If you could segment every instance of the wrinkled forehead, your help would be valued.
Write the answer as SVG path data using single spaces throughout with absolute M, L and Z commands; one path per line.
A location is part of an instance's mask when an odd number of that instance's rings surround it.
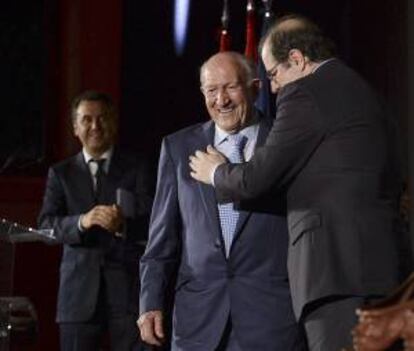
M 244 80 L 243 73 L 239 66 L 236 62 L 229 60 L 221 60 L 217 59 L 215 60 L 211 60 L 205 64 L 201 72 L 200 77 L 200 81 L 202 86 L 211 85 L 221 85 L 230 83 L 235 82 L 239 82 Z

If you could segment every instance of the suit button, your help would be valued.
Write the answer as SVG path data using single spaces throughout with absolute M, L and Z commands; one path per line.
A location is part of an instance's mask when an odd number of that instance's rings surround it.
M 221 248 L 221 243 L 219 239 L 217 239 L 214 243 L 214 247 L 217 248 Z
M 227 275 L 228 279 L 233 279 L 234 277 L 234 272 L 232 270 L 228 270 Z

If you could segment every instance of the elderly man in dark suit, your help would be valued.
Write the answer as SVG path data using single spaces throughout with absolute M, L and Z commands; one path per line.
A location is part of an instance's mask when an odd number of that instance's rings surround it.
M 287 238 L 285 216 L 234 210 L 233 204 L 222 206 L 217 205 L 213 189 L 195 181 L 189 176 L 188 157 L 196 150 L 212 143 L 234 162 L 241 162 L 244 157 L 250 158 L 255 146 L 262 144 L 270 127 L 268 120 L 261 119 L 253 104 L 258 84 L 254 71 L 242 55 L 231 52 L 215 54 L 202 67 L 200 77 L 202 90 L 211 121 L 189 127 L 166 137 L 163 141 L 159 164 L 158 182 L 151 219 L 148 245 L 141 261 L 141 278 L 140 317 L 138 321 L 142 339 L 153 345 L 161 345 L 165 337 L 163 320 L 167 306 L 168 286 L 175 285 L 171 350 L 190 351 L 223 351 L 258 350 L 262 351 L 305 350 L 305 342 L 292 310 L 286 264 Z
M 75 135 L 80 141 L 83 147 L 81 152 L 51 167 L 48 176 L 42 209 L 39 218 L 40 227 L 53 229 L 58 241 L 64 244 L 63 255 L 60 268 L 60 281 L 58 297 L 57 318 L 60 328 L 61 351 L 99 351 L 104 331 L 109 330 L 112 351 L 130 351 L 138 338 L 135 326 L 138 296 L 138 262 L 142 244 L 146 236 L 147 215 L 151 204 L 148 169 L 145 164 L 134 157 L 127 156 L 114 147 L 117 130 L 117 117 L 115 108 L 109 96 L 100 92 L 88 91 L 75 98 L 72 107 L 72 121 Z
M 397 202 L 398 176 L 392 167 L 393 146 L 389 137 L 389 126 L 371 89 L 360 76 L 333 56 L 332 46 L 316 25 L 303 17 L 292 16 L 281 19 L 268 33 L 260 50 L 274 92 L 278 92 L 276 119 L 263 148 L 257 150 L 250 161 L 241 165 L 223 164 L 226 160 L 211 147 L 206 154 L 200 151 L 191 159 L 192 177 L 206 183 L 214 183 L 219 202 L 231 201 L 255 198 L 265 193 L 286 189 L 289 234 L 288 269 L 295 315 L 304 322 L 310 350 L 334 351 L 352 343 L 350 331 L 356 322 L 355 309 L 373 296 L 383 295 L 398 283 L 396 239 L 393 230 Z

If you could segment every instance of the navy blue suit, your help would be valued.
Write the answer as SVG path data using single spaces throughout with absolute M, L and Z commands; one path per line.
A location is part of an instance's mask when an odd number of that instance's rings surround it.
M 57 313 L 57 323 L 85 323 L 96 317 L 97 309 L 103 306 L 105 315 L 108 320 L 113 316 L 130 316 L 131 323 L 126 328 L 131 330 L 130 334 L 135 333 L 135 320 L 137 309 L 137 301 L 139 281 L 137 267 L 141 249 L 140 244 L 146 238 L 147 216 L 151 203 L 148 172 L 144 164 L 129 156 L 122 154 L 115 149 L 113 154 L 103 190 L 103 204 L 116 204 L 116 189 L 121 188 L 132 193 L 135 199 L 135 217 L 127 221 L 124 239 L 116 238 L 110 233 L 98 227 L 82 232 L 78 228 L 79 215 L 88 211 L 94 206 L 94 194 L 92 177 L 82 153 L 67 159 L 50 168 L 47 181 L 43 204 L 39 217 L 39 227 L 44 228 L 52 228 L 59 242 L 64 244 L 60 270 L 60 278 Z M 104 294 L 101 292 L 104 285 Z
M 302 350 L 303 344 L 301 333 L 293 315 L 286 267 L 288 238 L 285 217 L 262 213 L 242 212 L 238 221 L 235 236 L 228 259 L 225 255 L 214 189 L 197 182 L 190 177 L 188 158 L 198 149 L 204 149 L 209 144 L 213 144 L 215 124 L 211 121 L 184 129 L 163 139 L 159 165 L 157 188 L 150 225 L 149 241 L 141 262 L 141 281 L 140 314 L 152 310 L 166 310 L 166 291 L 172 280 L 175 287 L 173 317 L 172 350 L 193 351 L 212 351 L 216 349 L 222 337 L 224 329 L 230 317 L 234 336 L 243 350 L 277 351 L 282 350 Z M 263 142 L 270 126 L 263 120 L 260 129 L 257 144 Z

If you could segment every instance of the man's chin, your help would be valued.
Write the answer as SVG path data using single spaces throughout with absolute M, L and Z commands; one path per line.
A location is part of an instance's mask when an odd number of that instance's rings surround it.
M 219 128 L 228 133 L 234 132 L 234 131 L 239 129 L 240 125 L 240 123 L 233 118 L 229 116 L 225 117 L 223 117 L 217 120 L 216 123 L 217 124 Z
M 231 134 L 237 131 L 238 131 L 239 127 L 239 125 L 219 125 L 220 129 L 221 129 L 225 132 Z
M 99 155 L 103 153 L 109 149 L 111 147 L 104 144 L 89 144 L 87 149 L 88 149 L 90 153 L 95 155 Z

